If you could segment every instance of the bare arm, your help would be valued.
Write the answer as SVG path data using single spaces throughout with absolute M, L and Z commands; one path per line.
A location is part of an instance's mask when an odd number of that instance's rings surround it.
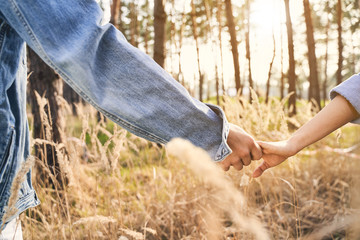
M 288 140 L 279 142 L 259 142 L 259 143 L 263 150 L 263 162 L 255 171 L 253 175 L 255 177 L 259 176 L 267 169 L 280 164 L 289 157 L 294 155 L 301 150 L 311 144 L 321 139 L 345 124 L 359 117 L 359 113 L 354 108 L 345 98 L 340 95 L 338 95 L 323 109 L 313 118 L 294 133 Z
M 340 95 L 338 95 L 322 110 L 313 118 L 294 133 L 290 139 L 290 140 L 296 147 L 297 152 L 301 150 L 307 146 L 321 139 L 342 126 L 360 116 L 359 114 L 353 107 L 345 98 Z

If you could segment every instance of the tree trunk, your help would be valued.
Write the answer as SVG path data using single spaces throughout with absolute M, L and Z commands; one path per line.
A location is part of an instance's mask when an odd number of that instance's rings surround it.
M 283 55 L 283 29 L 282 24 L 280 19 L 280 45 L 281 49 L 280 56 L 281 71 L 280 84 L 280 99 L 282 100 L 284 97 L 284 72 Z
M 248 61 L 248 74 L 249 88 L 253 89 L 253 82 L 251 68 L 251 60 L 250 41 L 250 0 L 246 0 L 246 16 L 247 20 L 245 37 L 246 41 L 246 57 Z M 250 90 L 249 99 L 251 102 L 251 92 Z
M 286 20 L 287 31 L 288 41 L 289 63 L 288 77 L 289 81 L 289 93 L 294 93 L 290 96 L 289 101 L 289 103 L 290 115 L 295 115 L 296 113 L 296 82 L 295 65 L 294 52 L 293 37 L 293 33 L 292 24 L 289 5 L 289 0 L 284 0 L 285 4 Z
M 184 9 L 182 14 L 181 21 L 180 29 L 179 34 L 178 52 L 179 64 L 179 69 L 177 78 L 180 83 L 184 86 L 185 86 L 185 84 L 184 77 L 182 72 L 181 57 L 181 52 L 183 40 L 183 36 L 185 25 L 185 16 L 186 18 L 185 11 L 185 6 L 184 4 Z
M 144 41 L 145 53 L 149 55 L 149 30 L 150 26 L 149 21 L 150 23 L 149 5 L 149 0 L 146 0 L 145 3 L 145 7 L 146 15 L 145 20 L 146 22 L 144 32 Z
M 75 103 L 79 103 L 81 99 L 79 95 L 67 84 L 64 81 L 63 86 L 63 98 L 71 105 L 73 114 L 76 115 L 76 108 Z
M 248 76 L 249 88 L 254 89 L 252 76 L 251 63 L 251 59 L 250 40 L 250 0 L 246 0 L 246 10 L 247 14 L 246 16 L 247 20 L 245 36 L 246 44 L 246 57 L 248 61 Z M 251 94 L 251 91 L 249 91 L 249 98 L 250 102 L 252 98 Z
M 350 66 L 351 70 L 350 70 L 352 74 L 356 73 L 356 69 L 357 57 L 356 49 L 357 49 L 354 43 L 354 32 L 352 31 L 350 31 L 351 37 L 351 55 Z
M 309 0 L 303 0 L 304 10 L 304 14 L 306 26 L 306 31 L 308 51 L 308 61 L 310 73 L 309 76 L 309 100 L 314 99 L 319 108 L 321 108 L 320 91 L 318 75 L 317 58 L 316 59 L 315 46 L 314 33 L 312 20 L 311 11 Z
M 230 37 L 230 43 L 231 41 L 233 59 L 235 75 L 235 86 L 237 91 L 241 90 L 240 73 L 239 55 L 238 50 L 238 43 L 236 35 L 236 31 L 235 27 L 233 14 L 232 9 L 232 5 L 231 0 L 225 0 L 225 4 L 227 21 Z
M 64 142 L 64 137 L 61 130 L 63 127 L 64 122 L 59 111 L 60 109 L 57 98 L 58 96 L 62 96 L 62 81 L 56 73 L 48 66 L 28 47 L 28 53 L 30 65 L 29 71 L 33 73 L 29 76 L 30 90 L 31 108 L 34 120 L 33 123 L 33 129 L 34 139 L 40 138 L 50 142 L 59 143 Z M 52 181 L 45 173 L 43 179 L 49 179 L 44 183 L 51 183 L 55 187 L 62 188 L 65 179 L 61 172 L 57 152 L 53 144 L 41 143 L 43 144 L 36 144 L 34 148 L 35 150 L 35 156 L 39 158 L 49 169 L 54 176 L 56 177 L 57 183 Z M 48 100 L 41 100 L 40 97 L 44 97 Z M 37 92 L 39 96 L 35 96 Z
M 220 104 L 219 93 L 219 69 L 217 60 L 215 46 L 216 48 L 216 41 L 212 34 L 213 30 L 213 27 L 211 23 L 212 16 L 208 0 L 205 0 L 204 3 L 205 5 L 206 15 L 208 23 L 207 25 L 210 38 L 212 43 L 211 45 L 212 51 L 214 58 L 215 76 L 215 83 L 216 97 L 217 105 L 219 105 Z
M 138 38 L 139 34 L 138 23 L 138 15 L 137 6 L 134 1 L 130 2 L 130 21 L 131 19 L 130 26 L 130 42 L 133 46 L 138 47 Z
M 272 72 L 272 69 L 274 61 L 276 54 L 276 44 L 275 40 L 274 29 L 273 30 L 272 36 L 273 40 L 273 55 L 269 66 L 268 77 L 266 87 L 266 97 L 265 102 L 268 103 L 270 90 L 270 84 Z
M 165 45 L 166 37 L 165 33 L 166 15 L 166 14 L 164 9 L 166 0 L 154 0 L 154 59 L 160 66 L 164 68 L 166 54 L 165 56 Z
M 222 23 L 221 19 L 222 11 L 222 4 L 221 0 L 218 0 L 216 1 L 217 5 L 217 12 L 218 30 L 219 46 L 220 50 L 221 72 L 220 74 L 221 78 L 221 86 L 223 93 L 224 95 L 225 93 L 225 87 L 223 69 L 224 69 L 223 58 L 222 40 Z
M 170 45 L 168 48 L 169 50 L 171 68 L 171 73 L 174 77 L 175 70 L 174 69 L 174 59 L 173 46 L 175 46 L 175 52 L 177 52 L 177 46 L 175 38 L 176 33 L 175 16 L 175 0 L 171 0 L 172 7 L 169 14 L 170 14 L 170 32 L 168 36 L 170 37 L 169 41 L 168 41 Z
M 325 60 L 324 67 L 324 78 L 322 90 L 323 90 L 323 104 L 325 107 L 325 105 L 327 98 L 327 83 L 328 77 L 327 73 L 328 65 L 328 54 L 329 36 L 329 32 L 330 24 L 329 15 L 327 12 L 327 20 L 326 29 L 325 36 L 326 34 L 325 41 L 325 57 L 324 62 Z M 327 1 L 326 4 L 327 5 L 326 9 L 328 9 L 329 3 L 329 1 Z
M 110 23 L 111 23 L 117 28 L 120 30 L 120 18 L 121 4 L 121 0 L 112 0 L 111 9 L 111 14 Z
M 191 4 L 192 10 L 191 15 L 192 23 L 192 27 L 194 39 L 196 44 L 197 60 L 199 75 L 199 100 L 202 101 L 203 99 L 203 80 L 204 78 L 201 71 L 200 60 L 199 46 L 198 39 L 197 28 L 196 15 L 196 11 L 195 7 L 194 0 L 191 0 Z
M 336 74 L 337 84 L 340 84 L 342 81 L 342 73 L 343 61 L 343 57 L 342 52 L 343 52 L 342 33 L 342 1 L 340 0 L 338 0 L 337 7 L 337 17 L 338 35 L 338 68 Z

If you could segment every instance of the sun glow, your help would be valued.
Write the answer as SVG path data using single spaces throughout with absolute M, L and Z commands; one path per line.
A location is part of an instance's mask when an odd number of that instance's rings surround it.
M 281 20 L 281 12 L 279 11 L 279 7 L 277 7 L 279 1 L 277 1 L 271 0 L 273 1 L 265 0 L 256 0 L 251 6 L 250 22 L 256 29 L 256 31 L 260 33 L 262 31 L 268 32 L 272 32 L 272 29 L 276 26 L 278 26 Z

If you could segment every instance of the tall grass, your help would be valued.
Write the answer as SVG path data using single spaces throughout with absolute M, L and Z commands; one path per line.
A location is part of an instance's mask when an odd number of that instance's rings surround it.
M 70 183 L 55 190 L 46 184 L 39 173 L 43 171 L 50 174 L 45 165 L 38 160 L 34 169 L 33 182 L 42 204 L 21 215 L 25 239 L 230 239 L 356 239 L 359 235 L 358 225 L 359 221 L 359 175 L 360 169 L 356 147 L 348 149 L 360 141 L 359 127 L 347 125 L 340 132 L 333 134 L 292 158 L 284 164 L 268 171 L 259 179 L 251 179 L 251 173 L 258 163 L 254 163 L 240 172 L 234 170 L 224 173 L 215 165 L 203 151 L 182 140 L 177 139 L 168 144 L 167 151 L 164 147 L 146 141 L 128 133 L 108 121 L 96 121 L 96 112 L 92 107 L 78 105 L 78 118 L 68 114 L 64 131 L 68 141 L 57 146 L 57 153 L 63 161 L 62 167 Z M 252 104 L 240 97 L 224 99 L 223 106 L 230 122 L 237 124 L 259 140 L 278 140 L 286 138 L 297 128 L 313 116 L 311 104 L 304 102 L 299 102 L 298 114 L 291 118 L 287 117 L 286 100 L 280 101 L 274 98 L 267 104 L 260 102 L 255 95 Z M 37 144 L 39 140 L 34 139 L 33 144 Z

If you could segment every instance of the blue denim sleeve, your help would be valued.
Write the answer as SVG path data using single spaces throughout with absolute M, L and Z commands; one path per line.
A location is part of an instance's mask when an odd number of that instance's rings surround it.
M 100 25 L 102 13 L 96 2 L 88 0 L 0 0 L 0 11 L 8 22 L 37 54 L 50 66 L 79 94 L 107 117 L 123 127 L 139 136 L 155 142 L 166 143 L 176 137 L 188 139 L 194 144 L 206 150 L 215 161 L 222 161 L 231 151 L 226 142 L 229 128 L 225 115 L 219 107 L 212 105 L 206 105 L 191 97 L 185 89 L 148 56 L 128 43 L 120 32 L 110 24 Z
M 337 94 L 341 95 L 349 101 L 359 114 L 360 112 L 360 75 L 356 74 L 351 77 L 337 86 L 331 90 L 330 94 L 330 98 L 333 99 Z M 360 124 L 360 118 L 357 119 L 351 122 L 355 123 Z

